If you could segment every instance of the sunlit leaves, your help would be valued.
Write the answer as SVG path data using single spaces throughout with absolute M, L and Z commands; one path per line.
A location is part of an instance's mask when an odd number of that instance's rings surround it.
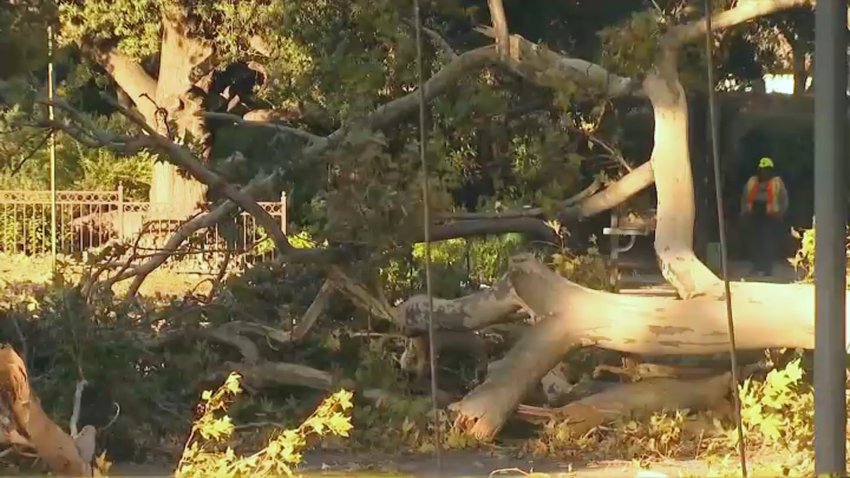
M 352 392 L 341 390 L 326 398 L 313 413 L 296 429 L 282 430 L 271 439 L 264 448 L 249 456 L 238 456 L 229 445 L 222 453 L 217 445 L 230 438 L 235 428 L 229 416 L 215 416 L 215 412 L 226 413 L 227 403 L 241 393 L 240 376 L 232 372 L 223 385 L 215 391 L 205 391 L 202 395 L 203 416 L 196 420 L 176 472 L 176 476 L 198 478 L 209 476 L 228 477 L 275 476 L 293 476 L 293 468 L 302 461 L 302 450 L 306 447 L 308 438 L 312 435 L 322 436 L 331 435 L 347 437 L 352 427 L 349 416 L 352 406 Z M 203 439 L 198 441 L 196 433 Z
M 248 45 L 251 35 L 261 32 L 269 15 L 270 2 L 265 0 L 223 0 L 214 2 L 185 0 L 86 0 L 61 0 L 59 6 L 61 39 L 65 42 L 117 45 L 121 52 L 133 58 L 144 59 L 159 52 L 162 35 L 161 17 L 170 9 L 179 9 L 181 26 L 187 36 L 203 38 L 215 43 L 220 60 L 234 60 L 249 50 Z
M 770 371 L 763 382 L 758 382 L 751 379 L 745 380 L 740 389 L 741 407 L 741 415 L 750 446 L 787 451 L 794 454 L 793 459 L 798 459 L 800 454 L 805 454 L 809 452 L 813 435 L 813 391 L 810 385 L 803 381 L 804 374 L 800 359 L 796 359 L 783 368 Z M 737 441 L 735 429 L 726 431 L 727 441 L 732 445 Z
M 161 38 L 160 9 L 164 0 L 66 1 L 59 2 L 60 34 L 61 40 L 67 43 L 85 41 L 101 42 L 114 40 L 122 52 L 136 58 L 143 58 L 158 52 Z

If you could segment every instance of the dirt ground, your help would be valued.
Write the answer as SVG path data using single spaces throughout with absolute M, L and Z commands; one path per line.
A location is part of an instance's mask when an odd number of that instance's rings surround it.
M 441 465 L 438 470 L 435 455 L 403 454 L 392 456 L 369 453 L 353 454 L 322 451 L 305 453 L 304 463 L 299 469 L 300 475 L 306 478 L 336 477 L 363 478 L 369 477 L 384 478 L 406 477 L 415 478 L 460 477 L 519 477 L 534 476 L 582 478 L 633 478 L 692 477 L 705 476 L 714 471 L 706 462 L 698 460 L 667 461 L 656 463 L 645 469 L 635 463 L 626 461 L 607 461 L 592 463 L 573 463 L 546 458 L 540 459 L 522 459 L 488 451 L 458 451 L 444 452 L 441 457 Z M 169 476 L 168 470 L 155 466 L 124 464 L 114 464 L 111 476 Z M 731 476 L 735 474 L 735 462 L 733 456 L 729 465 L 722 468 Z M 538 472 L 543 475 L 531 475 Z

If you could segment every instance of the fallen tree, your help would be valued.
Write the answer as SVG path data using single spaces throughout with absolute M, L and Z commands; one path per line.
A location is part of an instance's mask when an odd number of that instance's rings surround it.
M 706 20 L 672 27 L 659 39 L 655 62 L 643 82 L 643 91 L 651 101 L 655 117 L 654 145 L 651 160 L 658 197 L 655 249 L 665 278 L 676 290 L 681 299 L 623 296 L 590 290 L 566 281 L 528 255 L 513 259 L 508 275 L 513 292 L 526 310 L 541 321 L 527 332 L 481 385 L 451 408 L 457 413 L 457 423 L 479 438 L 490 439 L 498 432 L 529 390 L 574 347 L 592 346 L 638 354 L 667 355 L 698 355 L 728 351 L 729 341 L 719 279 L 693 254 L 694 193 L 688 144 L 688 119 L 686 98 L 677 73 L 680 47 L 705 35 Z M 775 347 L 813 348 L 814 344 L 814 292 L 809 286 L 735 285 L 732 296 L 737 322 L 737 344 L 740 349 L 761 349 Z M 712 22 L 719 28 L 726 28 L 788 8 L 810 5 L 806 0 L 775 0 L 743 3 L 716 15 Z M 653 404 L 654 408 L 681 406 L 675 394 Z M 770 327 L 781 319 L 782 328 Z
M 654 147 L 649 160 L 606 189 L 566 205 L 557 216 L 574 220 L 613 208 L 655 181 L 659 199 L 655 248 L 665 279 L 675 288 L 680 298 L 629 297 L 592 290 L 568 282 L 528 255 L 515 257 L 506 276 L 491 288 L 466 297 L 435 301 L 434 320 L 439 329 L 467 332 L 518 318 L 515 314 L 522 309 L 536 321 L 481 385 L 452 407 L 461 425 L 478 438 L 493 438 L 528 393 L 572 348 L 592 346 L 628 353 L 662 355 L 698 355 L 728 351 L 728 340 L 718 278 L 693 254 L 694 195 L 688 146 L 688 112 L 683 88 L 679 80 L 677 60 L 681 47 L 705 34 L 705 20 L 670 28 L 659 39 L 655 64 L 642 81 L 613 75 L 598 65 L 558 54 L 506 32 L 505 13 L 497 11 L 499 48 L 485 47 L 454 56 L 425 86 L 427 99 L 433 99 L 470 71 L 501 63 L 530 81 L 546 86 L 568 81 L 601 89 L 606 96 L 643 94 L 651 101 L 655 117 Z M 107 146 L 128 153 L 143 147 L 165 150 L 172 162 L 188 169 L 196 179 L 221 189 L 229 199 L 214 209 L 185 223 L 163 251 L 112 281 L 134 278 L 133 292 L 149 272 L 163 263 L 170 252 L 194 232 L 213 225 L 241 207 L 264 219 L 284 259 L 314 254 L 292 251 L 285 234 L 256 207 L 255 192 L 278 187 L 279 170 L 238 190 L 183 149 L 151 129 L 144 140 L 97 133 L 68 111 L 72 122 L 59 121 L 43 123 L 89 140 L 93 146 Z M 732 293 L 738 321 L 739 348 L 813 347 L 813 297 L 812 288 L 755 284 L 735 286 Z M 331 266 L 329 273 L 330 284 L 357 304 L 396 325 L 408 335 L 421 337 L 427 329 L 426 298 L 417 295 L 395 306 Z M 310 138 L 301 155 L 312 159 L 332 149 L 359 128 L 374 130 L 390 127 L 418 108 L 416 91 L 380 107 L 353 126 L 341 127 L 326 137 Z M 431 232 L 438 238 L 541 229 L 542 221 L 517 215 L 507 218 L 484 218 L 478 223 L 441 223 Z M 811 4 L 806 0 L 745 1 L 715 17 L 716 28 L 725 28 L 787 8 Z M 249 362 L 264 365 L 253 348 L 228 337 Z M 687 402 L 660 399 L 652 407 L 679 406 Z M 311 376 L 310 382 L 325 389 L 326 376 Z M 500 227 L 490 227 L 488 221 L 503 221 Z M 622 410 L 632 410 L 635 404 L 624 403 Z M 500 8 L 502 2 L 490 2 L 491 8 Z M 424 350 L 421 339 L 412 344 Z M 266 378 L 264 368 L 255 375 Z M 301 381 L 300 369 L 293 375 Z M 226 337 L 207 337 L 222 341 Z
M 46 415 L 35 392 L 31 389 L 26 366 L 20 356 L 10 346 L 3 344 L 0 348 L 0 442 L 12 446 L 34 450 L 52 472 L 60 476 L 92 476 L 92 463 L 94 451 L 94 434 L 89 432 L 80 434 L 76 439 L 64 431 Z

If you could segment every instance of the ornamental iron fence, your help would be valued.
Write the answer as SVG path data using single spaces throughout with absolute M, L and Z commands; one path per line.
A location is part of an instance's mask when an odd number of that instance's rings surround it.
M 141 234 L 167 236 L 180 226 L 181 221 L 150 221 L 147 216 L 151 206 L 150 202 L 129 201 L 124 198 L 123 189 L 120 185 L 115 191 L 56 191 L 56 250 L 58 255 L 81 256 L 115 241 L 134 241 Z M 52 203 L 50 190 L 0 190 L 0 252 L 33 256 L 50 254 L 52 249 L 51 216 Z M 211 256 L 229 250 L 243 262 L 256 262 L 271 259 L 275 252 L 267 235 L 250 214 L 242 212 L 229 221 L 197 233 L 188 241 L 191 251 L 184 251 L 186 255 Z M 286 231 L 287 215 L 286 195 L 282 193 L 280 201 L 258 203 L 271 215 L 279 220 L 282 228 Z

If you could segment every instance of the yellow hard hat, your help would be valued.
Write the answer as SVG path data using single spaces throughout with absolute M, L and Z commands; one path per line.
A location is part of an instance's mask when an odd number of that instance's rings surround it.
M 760 169 L 769 168 L 773 168 L 774 164 L 771 158 L 767 157 L 762 157 L 759 162 L 758 168 Z

